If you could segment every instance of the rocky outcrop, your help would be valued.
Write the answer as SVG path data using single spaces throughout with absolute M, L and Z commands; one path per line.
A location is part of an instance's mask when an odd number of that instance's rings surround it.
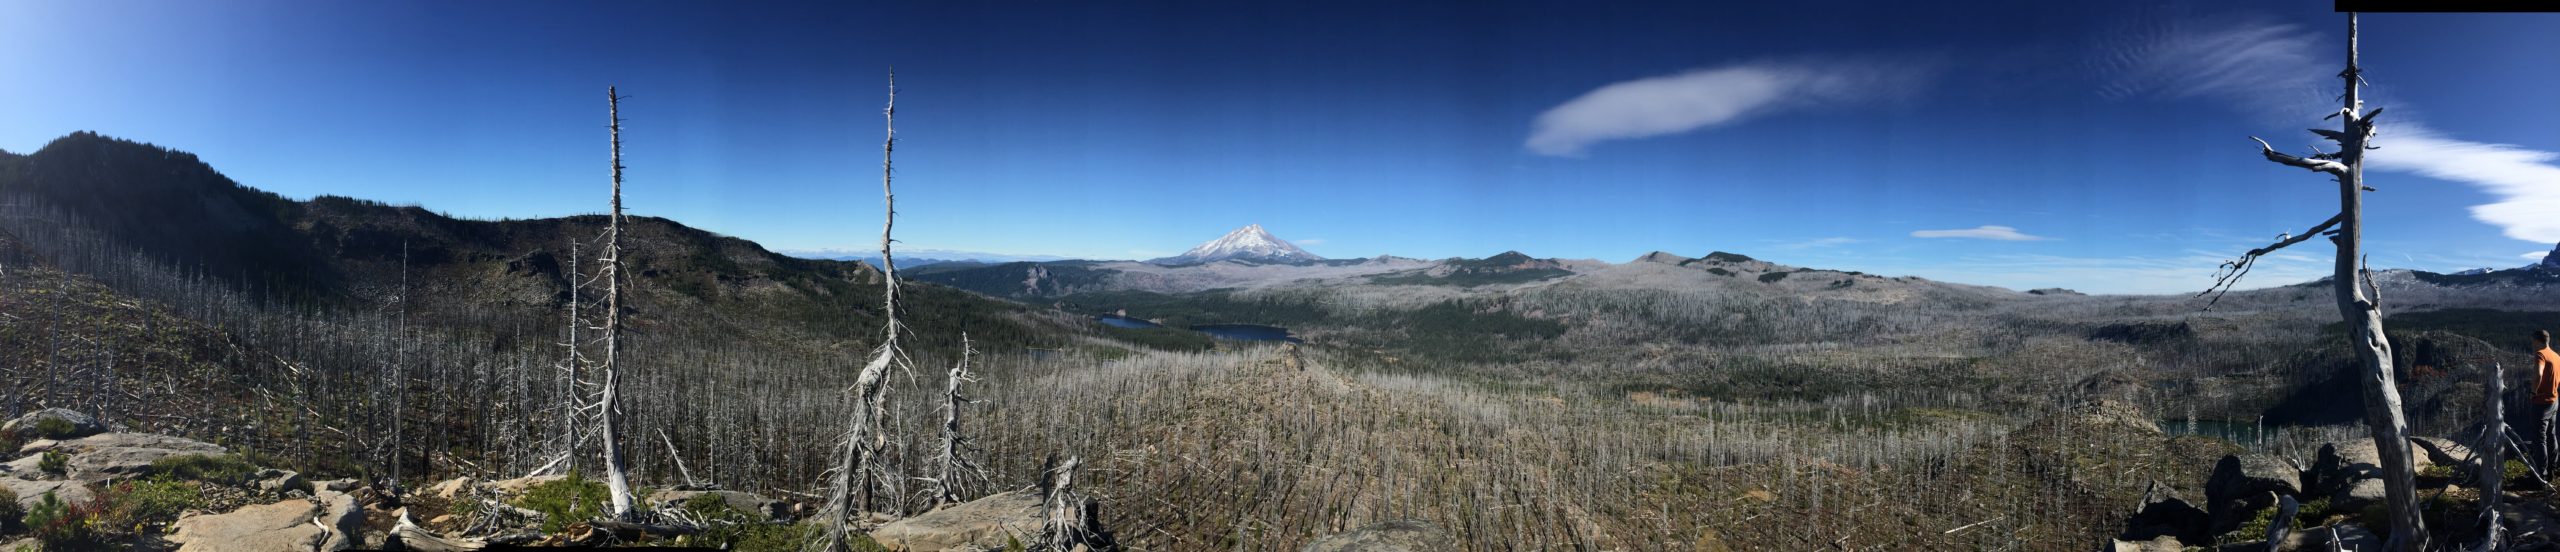
M 457 477 L 427 487 L 423 492 L 427 495 L 434 496 L 440 499 L 451 500 L 474 484 L 475 480 L 469 477 Z
M 1301 549 L 1302 552 L 1419 552 L 1461 549 L 1463 544 L 1439 527 L 1418 520 L 1396 520 L 1376 523 L 1318 539 Z
M 360 501 L 353 495 L 321 488 L 313 499 L 320 507 L 317 523 L 327 526 L 328 532 L 318 550 L 342 550 L 352 548 L 367 548 L 363 538 L 365 526 L 365 512 Z
M 227 449 L 220 446 L 173 436 L 143 433 L 104 433 L 61 442 L 53 446 L 53 450 L 69 454 L 67 477 L 92 483 L 144 475 L 153 463 L 165 458 L 190 455 L 214 455 L 227 453 Z
M 871 539 L 891 551 L 933 552 L 965 549 L 972 546 L 982 549 L 1003 549 L 1009 541 L 1030 542 L 1039 532 L 1043 525 L 1041 496 L 1030 492 L 1012 491 L 997 494 L 890 523 L 870 532 Z
M 484 487 L 500 492 L 510 494 L 520 494 L 532 487 L 541 484 L 566 479 L 565 475 L 537 475 L 486 483 Z
M 397 523 L 390 533 L 386 548 L 409 550 L 420 552 L 468 552 L 486 548 L 489 544 L 479 539 L 475 539 L 445 536 L 427 530 L 415 524 L 406 509 L 402 509 L 397 515 Z
M 6 433 L 57 440 L 80 438 L 108 431 L 107 425 L 85 414 L 62 408 L 48 408 L 25 414 L 4 424 L 0 424 L 0 433 Z M 49 426 L 63 431 L 57 432 L 41 432 L 35 431 Z
M 294 491 L 310 494 L 314 491 L 314 487 L 296 472 L 285 470 L 267 469 L 256 474 L 257 479 L 256 486 L 261 492 L 280 495 Z
M 310 500 L 288 500 L 271 504 L 245 507 L 230 513 L 192 516 L 178 520 L 168 541 L 179 544 L 179 552 L 278 552 L 315 550 L 329 539 L 331 531 L 311 521 L 323 510 Z
M 57 499 L 65 504 L 74 504 L 86 502 L 94 498 L 95 494 L 86 486 L 74 481 L 41 481 L 11 478 L 0 478 L 0 487 L 6 487 L 17 497 L 17 501 L 22 508 L 32 508 L 48 492 L 54 493 Z

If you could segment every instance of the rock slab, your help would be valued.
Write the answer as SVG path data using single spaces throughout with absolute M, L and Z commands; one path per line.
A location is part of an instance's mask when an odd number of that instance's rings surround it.
M 329 531 L 311 522 L 319 508 L 310 501 L 296 499 L 266 505 L 248 506 L 227 514 L 193 516 L 179 520 L 167 540 L 180 544 L 178 552 L 274 552 L 315 550 L 328 539 Z
M 871 532 L 872 539 L 889 550 L 903 552 L 934 552 L 963 550 L 969 547 L 1001 551 L 1010 541 L 1029 542 L 1042 528 L 1041 498 L 1030 492 L 1014 491 L 994 495 L 889 523 Z
M 46 420 L 59 420 L 61 426 L 69 428 L 69 432 L 40 436 L 52 439 L 72 439 L 107 432 L 107 427 L 96 419 L 85 414 L 62 408 L 49 408 L 25 414 L 4 424 L 0 424 L 0 433 L 9 433 L 33 436 L 31 431 Z

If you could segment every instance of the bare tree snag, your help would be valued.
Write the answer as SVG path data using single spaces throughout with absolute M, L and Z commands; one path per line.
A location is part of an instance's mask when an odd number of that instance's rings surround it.
M 607 483 L 610 493 L 610 516 L 617 520 L 627 519 L 631 512 L 633 500 L 623 452 L 619 442 L 618 414 L 619 398 L 619 347 L 622 289 L 618 282 L 622 279 L 620 259 L 620 234 L 623 218 L 622 190 L 624 166 L 620 162 L 620 119 L 618 115 L 618 94 L 614 87 L 608 87 L 609 127 L 611 135 L 612 201 L 607 234 L 607 250 L 601 260 L 606 288 L 606 315 L 603 339 L 605 343 L 601 392 L 595 407 L 598 411 Z
M 903 330 L 897 317 L 897 288 L 892 250 L 895 213 L 891 161 L 895 141 L 894 120 L 896 88 L 893 69 L 889 76 L 889 99 L 884 115 L 883 173 L 884 221 L 881 239 L 881 272 L 884 294 L 884 340 L 848 390 L 848 428 L 844 434 L 837 465 L 832 469 L 827 507 L 829 526 L 821 547 L 831 552 L 850 549 L 850 518 L 872 507 L 872 489 L 886 486 L 887 496 L 899 496 L 895 489 L 900 479 L 889 474 L 881 454 L 887 445 L 884 420 L 887 414 L 884 392 L 885 377 L 892 367 L 904 370 L 909 365 L 898 340 Z
M 1043 501 L 1043 528 L 1026 549 L 1036 552 L 1069 552 L 1116 549 L 1113 538 L 1100 524 L 1098 507 L 1095 502 L 1074 490 L 1074 476 L 1081 463 L 1078 458 L 1070 457 L 1062 463 L 1056 461 L 1054 454 L 1045 464 L 1040 485 Z
M 2224 263 L 2214 287 L 2206 290 L 2217 298 L 2235 284 L 2259 256 L 2307 240 L 2310 235 L 2326 233 L 2337 248 L 2331 285 L 2362 375 L 2366 422 L 2381 458 L 2391 532 L 2386 548 L 2397 551 L 2418 550 L 2428 541 L 2418 509 L 2407 425 L 2394 379 L 2391 349 L 2386 337 L 2376 286 L 2361 265 L 2362 192 L 2371 190 L 2362 183 L 2364 152 L 2373 148 L 2369 143 L 2375 132 L 2373 120 L 2382 110 L 2364 111 L 2359 94 L 2362 81 L 2357 55 L 2357 15 L 2350 13 L 2346 68 L 2339 75 L 2345 83 L 2342 108 L 2330 117 L 2342 118 L 2341 130 L 2312 129 L 2313 133 L 2338 143 L 2339 151 L 2302 157 L 2281 153 L 2256 138 L 2268 160 L 2329 175 L 2338 182 L 2340 213 L 2300 236 L 2288 236 L 2267 247 L 2252 250 L 2237 260 Z
M 2503 537 L 2499 514 L 2504 474 L 2504 447 L 2500 445 L 2505 431 L 2503 413 L 2505 408 L 2502 367 L 2493 362 L 2486 374 L 2483 389 L 2486 421 L 2478 440 L 2472 447 L 2482 455 L 2474 464 L 2473 469 L 2481 495 L 2480 523 L 2483 527 L 2481 540 L 2466 550 L 2485 552 L 2496 549 Z
M 931 480 L 931 508 L 939 508 L 944 505 L 961 502 L 970 490 L 982 484 L 987 479 L 983 469 L 968 457 L 970 443 L 960 426 L 960 407 L 971 400 L 960 393 L 961 383 L 976 381 L 967 366 L 974 351 L 964 332 L 962 357 L 948 373 L 942 447 L 935 461 L 936 474 Z

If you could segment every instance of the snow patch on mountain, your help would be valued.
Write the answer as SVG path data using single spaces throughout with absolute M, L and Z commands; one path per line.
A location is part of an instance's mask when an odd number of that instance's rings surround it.
M 1288 242 L 1275 237 L 1258 224 L 1252 224 L 1200 245 L 1180 255 L 1150 260 L 1149 263 L 1168 266 L 1201 264 L 1230 260 L 1280 264 L 1319 261 L 1325 258 L 1307 252 Z

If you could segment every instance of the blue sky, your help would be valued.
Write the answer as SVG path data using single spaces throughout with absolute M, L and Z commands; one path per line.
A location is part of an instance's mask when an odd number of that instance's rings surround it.
M 2251 134 L 2300 152 L 2333 102 L 2346 21 L 2321 1 L 2087 6 L 2076 2 L 1989 3 L 1958 10 L 1901 3 L 1428 3 L 937 2 L 788 4 L 610 2 L 1 2 L 0 149 L 24 152 L 79 129 L 194 151 L 239 182 L 296 197 L 333 194 L 420 205 L 461 217 L 522 218 L 600 211 L 606 196 L 603 88 L 625 92 L 629 208 L 785 249 L 863 248 L 877 238 L 880 111 L 889 66 L 899 70 L 899 234 L 906 247 L 1108 258 L 1164 256 L 1254 222 L 1323 256 L 1479 257 L 1513 249 L 1539 256 L 1624 261 L 1648 251 L 1732 251 L 1792 264 L 2010 286 L 2133 292 L 2201 291 L 2219 260 L 2334 213 L 2334 184 L 2258 158 Z M 2560 15 L 2375 14 L 2364 19 L 2369 105 L 2387 107 L 2368 208 L 2374 265 L 2438 270 L 2522 264 L 2560 239 L 2560 113 L 2547 92 L 2560 89 Z M 2261 265 L 2251 286 L 2286 284 L 2325 274 L 2327 246 L 2313 242 Z

